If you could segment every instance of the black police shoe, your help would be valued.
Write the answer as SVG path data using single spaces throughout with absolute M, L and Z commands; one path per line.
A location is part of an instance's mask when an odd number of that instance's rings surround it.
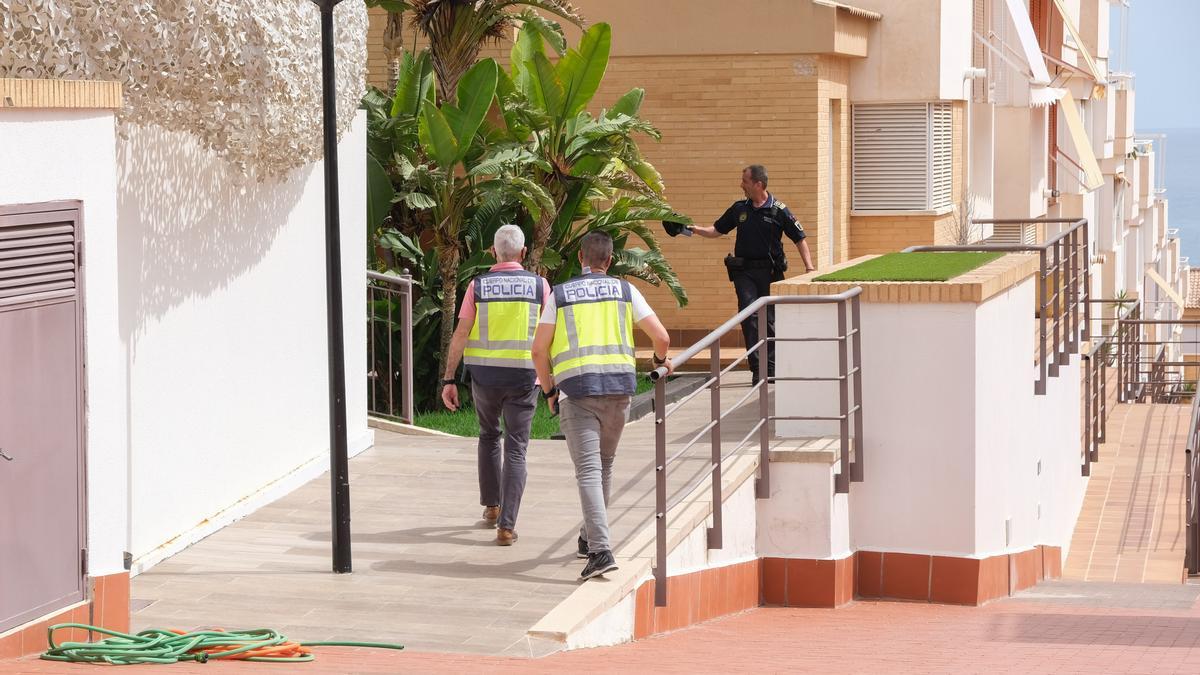
M 600 576 L 618 569 L 618 567 L 611 551 L 602 551 L 594 553 L 590 553 L 588 562 L 581 574 L 581 580 L 585 580 Z
M 589 548 L 588 541 L 581 537 L 579 537 L 577 541 L 577 558 L 586 559 L 589 557 Z

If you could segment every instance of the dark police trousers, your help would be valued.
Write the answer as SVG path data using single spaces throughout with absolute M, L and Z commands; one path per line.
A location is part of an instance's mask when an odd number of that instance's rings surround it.
M 482 386 L 473 381 L 471 389 L 480 429 L 477 448 L 480 495 L 480 504 L 484 506 L 501 506 L 501 514 L 496 527 L 510 530 L 514 529 L 527 479 L 526 456 L 532 421 L 537 404 L 539 388 L 535 386 L 509 387 L 494 387 Z M 502 419 L 503 421 L 503 460 L 501 451 Z
M 734 273 L 733 282 L 737 297 L 739 313 L 760 297 L 770 296 L 771 271 L 768 267 L 738 271 Z M 758 316 L 756 312 L 741 323 L 746 349 L 750 349 L 759 339 Z M 775 373 L 775 343 L 770 341 L 767 345 L 767 359 L 768 376 L 773 377 Z M 771 305 L 766 308 L 768 337 L 775 337 L 775 306 Z M 748 355 L 748 364 L 754 379 L 757 380 L 759 371 L 759 349 Z

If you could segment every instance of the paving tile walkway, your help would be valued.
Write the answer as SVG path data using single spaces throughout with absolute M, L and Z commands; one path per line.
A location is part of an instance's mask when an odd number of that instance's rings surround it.
M 533 656 L 525 632 L 577 587 L 582 563 L 575 556 L 580 510 L 573 466 L 562 441 L 535 441 L 528 452 L 529 481 L 518 521 L 519 542 L 511 548 L 494 546 L 495 531 L 480 521 L 474 439 L 405 436 L 379 431 L 376 446 L 350 462 L 355 573 L 346 576 L 330 574 L 329 483 L 325 475 L 133 579 L 134 628 L 216 626 L 230 628 L 270 626 L 295 639 L 397 641 L 419 650 Z M 626 427 L 616 465 L 611 519 L 617 543 L 626 539 L 651 520 L 653 498 L 654 422 L 650 415 Z M 677 448 L 709 420 L 709 394 L 701 393 L 668 421 L 670 446 Z M 679 490 L 708 468 L 709 444 L 701 442 L 669 471 L 671 490 Z M 730 415 L 721 435 L 730 445 L 741 439 L 757 418 L 757 397 Z M 747 376 L 740 375 L 721 393 L 727 410 L 748 392 Z
M 980 608 L 892 602 L 858 602 L 838 610 L 762 608 L 680 631 L 616 647 L 565 652 L 534 660 L 472 655 L 319 648 L 315 662 L 287 670 L 314 675 L 322 673 L 469 672 L 508 673 L 611 673 L 648 672 L 710 673 L 729 672 L 912 673 L 1135 673 L 1162 675 L 1200 672 L 1200 587 L 1187 585 L 1135 585 L 1049 581 L 1028 592 Z M 245 663 L 138 666 L 137 673 L 208 674 L 260 673 L 274 666 Z M 0 664 L 0 671 L 16 674 L 91 672 L 92 666 L 71 666 L 27 659 Z
M 1100 449 L 1100 462 L 1092 466 L 1091 476 L 1064 570 L 1064 578 L 1087 581 L 1148 582 L 1179 583 L 1182 577 L 1185 547 L 1184 532 L 1184 448 L 1190 420 L 1190 404 L 1120 404 L 1112 408 L 1107 427 L 1107 439 Z

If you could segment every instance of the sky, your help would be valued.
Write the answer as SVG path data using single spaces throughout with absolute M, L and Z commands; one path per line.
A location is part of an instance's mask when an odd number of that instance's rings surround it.
M 1200 0 L 1129 0 L 1127 54 L 1122 68 L 1120 52 L 1119 11 L 1115 7 L 1112 16 L 1110 69 L 1135 73 L 1136 105 L 1136 125 L 1138 129 L 1200 128 L 1200 45 L 1197 40 L 1197 29 L 1200 25 Z

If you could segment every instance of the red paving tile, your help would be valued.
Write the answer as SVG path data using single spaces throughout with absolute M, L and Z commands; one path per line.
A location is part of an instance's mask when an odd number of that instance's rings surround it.
M 222 663 L 138 667 L 137 672 L 230 674 L 257 672 L 348 673 L 439 672 L 757 672 L 942 673 L 975 672 L 998 673 L 1200 673 L 1200 610 L 1193 604 L 1190 609 L 1132 609 L 1128 607 L 1083 606 L 1068 601 L 1011 599 L 979 608 L 895 602 L 860 601 L 841 609 L 760 608 L 684 630 L 616 647 L 565 652 L 538 660 L 320 647 L 315 663 L 287 667 L 244 663 Z M 2 674 L 86 672 L 90 667 L 25 660 L 0 662 Z

